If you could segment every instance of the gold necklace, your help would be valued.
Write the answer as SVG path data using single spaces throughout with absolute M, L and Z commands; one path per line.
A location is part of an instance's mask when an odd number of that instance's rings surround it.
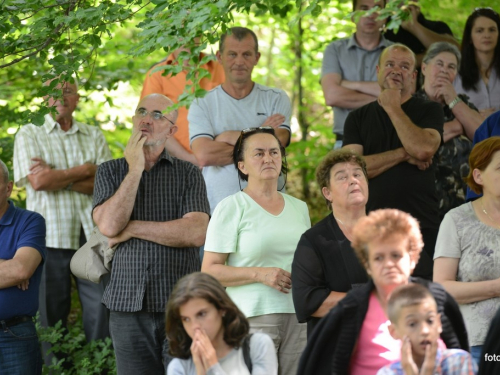
M 483 213 L 487 215 L 487 216 L 493 224 L 494 223 L 500 230 L 500 225 L 498 225 L 496 221 L 491 217 L 485 209 L 484 206 L 483 201 L 483 197 L 479 200 L 481 201 L 481 205 Z

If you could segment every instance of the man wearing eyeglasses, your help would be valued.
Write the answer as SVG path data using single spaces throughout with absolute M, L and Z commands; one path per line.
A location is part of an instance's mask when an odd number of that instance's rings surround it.
M 282 145 L 286 147 L 290 140 L 290 128 L 291 106 L 289 98 L 283 90 L 260 85 L 252 80 L 252 72 L 259 60 L 258 41 L 254 32 L 246 28 L 232 27 L 228 33 L 221 36 L 219 50 L 216 55 L 219 63 L 223 66 L 226 77 L 224 83 L 211 90 L 204 98 L 194 101 L 191 106 L 188 115 L 191 148 L 203 170 L 211 212 L 221 200 L 245 187 L 246 181 L 240 181 L 232 160 L 233 149 L 243 129 L 254 127 L 271 127 L 275 129 L 276 134 Z M 284 180 L 280 178 L 279 187 L 284 186 Z
M 93 224 L 91 217 L 92 197 L 94 186 L 94 176 L 99 164 L 112 158 L 111 154 L 103 135 L 98 127 L 86 125 L 74 119 L 73 115 L 79 100 L 76 83 L 61 82 L 55 87 L 62 92 L 58 98 L 50 97 L 46 98 L 49 106 L 55 108 L 55 115 L 45 115 L 45 122 L 41 127 L 30 124 L 21 127 L 15 138 L 14 161 L 14 175 L 16 186 L 26 187 L 27 209 L 41 214 L 46 219 L 47 233 L 46 238 L 47 256 L 40 286 L 40 318 L 42 326 L 53 326 L 60 320 L 65 328 L 71 305 L 71 282 L 70 261 L 75 251 L 84 244 L 92 232 Z M 104 283 L 98 284 L 75 278 L 82 307 L 83 323 L 87 341 L 109 337 L 107 311 L 100 302 L 104 289 Z M 51 345 L 43 342 L 44 361 L 49 365 L 54 354 L 46 354 Z
M 124 157 L 101 164 L 96 175 L 93 217 L 101 232 L 108 237 L 110 246 L 118 245 L 114 257 L 110 281 L 104 294 L 103 301 L 110 311 L 110 330 L 116 357 L 117 370 L 120 375 L 151 374 L 164 374 L 168 364 L 168 343 L 165 337 L 165 305 L 178 278 L 201 269 L 198 248 L 204 243 L 209 217 L 209 208 L 204 181 L 199 168 L 189 162 L 170 156 L 166 149 L 165 143 L 176 131 L 177 111 L 167 111 L 174 102 L 160 94 L 151 94 L 141 100 L 133 118 L 133 131 L 124 152 Z

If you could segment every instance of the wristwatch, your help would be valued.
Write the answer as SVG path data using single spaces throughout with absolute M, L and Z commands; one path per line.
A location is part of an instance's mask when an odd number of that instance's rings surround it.
M 460 97 L 457 96 L 455 99 L 448 104 L 450 110 L 452 110 L 458 103 L 462 101 L 460 98 Z

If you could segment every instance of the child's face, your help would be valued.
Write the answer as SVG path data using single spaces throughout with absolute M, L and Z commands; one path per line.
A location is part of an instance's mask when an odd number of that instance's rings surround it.
M 426 346 L 433 342 L 437 342 L 442 331 L 440 316 L 437 312 L 436 304 L 434 300 L 428 298 L 417 304 L 401 308 L 397 324 L 391 324 L 390 329 L 394 337 L 398 339 L 403 339 L 406 335 L 411 342 L 412 352 L 413 356 L 423 357 L 425 354 Z

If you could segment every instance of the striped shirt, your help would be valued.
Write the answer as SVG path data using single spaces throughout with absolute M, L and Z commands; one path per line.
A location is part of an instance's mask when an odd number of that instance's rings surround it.
M 47 227 L 46 246 L 51 248 L 76 249 L 80 248 L 80 235 L 82 225 L 88 239 L 94 226 L 91 215 L 92 203 L 92 196 L 68 190 L 48 191 L 34 191 L 27 177 L 30 173 L 29 169 L 32 164 L 32 157 L 39 157 L 55 169 L 67 169 L 88 163 L 99 164 L 111 159 L 111 153 L 103 135 L 98 127 L 87 125 L 74 120 L 71 128 L 66 132 L 61 129 L 59 125 L 50 115 L 46 115 L 44 124 L 40 127 L 30 124 L 21 127 L 15 138 L 14 159 L 14 179 L 17 186 L 21 187 L 26 186 L 27 209 L 39 213 L 45 218 Z
M 110 281 L 104 293 L 103 302 L 111 311 L 132 312 L 139 311 L 164 312 L 166 303 L 175 283 L 184 275 L 201 270 L 198 247 L 180 248 L 171 247 L 138 238 L 132 238 L 119 245 L 114 256 Z M 182 218 L 186 213 L 197 212 L 210 213 L 204 180 L 199 169 L 191 163 L 172 157 L 164 150 L 158 161 L 150 171 L 144 171 L 139 184 L 130 220 L 165 222 Z M 99 166 L 96 176 L 94 198 L 94 207 L 103 203 L 115 193 L 128 173 L 128 163 L 122 158 L 104 163 Z

